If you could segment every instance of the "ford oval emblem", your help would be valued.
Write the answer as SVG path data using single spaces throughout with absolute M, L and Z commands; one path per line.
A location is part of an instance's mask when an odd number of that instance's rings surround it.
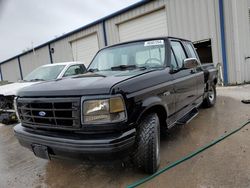
M 40 114 L 38 115 L 44 117 L 46 114 L 46 112 L 42 111 L 41 111 L 37 114 Z

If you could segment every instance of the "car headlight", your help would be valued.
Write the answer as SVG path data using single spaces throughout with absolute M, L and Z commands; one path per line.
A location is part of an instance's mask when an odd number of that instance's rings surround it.
M 83 106 L 83 122 L 86 123 L 108 123 L 124 121 L 126 118 L 126 111 L 124 102 L 122 97 L 118 96 L 114 97 L 112 97 L 108 99 L 88 100 L 84 101 Z

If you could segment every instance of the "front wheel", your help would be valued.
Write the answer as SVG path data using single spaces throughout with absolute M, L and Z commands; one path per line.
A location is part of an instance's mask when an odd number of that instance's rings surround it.
M 160 164 L 160 126 L 159 119 L 156 113 L 153 113 L 148 115 L 147 114 L 138 127 L 136 139 L 136 146 L 134 156 L 133 155 L 135 165 L 140 168 L 141 168 L 147 173 L 155 173 L 157 170 Z
M 211 107 L 215 105 L 216 101 L 216 86 L 213 84 L 208 91 L 206 96 L 203 101 L 203 106 L 209 108 L 207 107 Z

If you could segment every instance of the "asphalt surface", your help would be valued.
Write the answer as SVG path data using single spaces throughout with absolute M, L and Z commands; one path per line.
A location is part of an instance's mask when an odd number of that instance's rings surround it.
M 28 150 L 20 146 L 13 134 L 13 125 L 4 125 L 0 124 L 0 188 L 19 187 L 33 187 L 37 188 L 44 187 L 50 187 L 54 188 L 63 187 L 86 187 L 90 188 L 103 187 L 125 187 L 133 182 L 146 176 L 144 173 L 131 167 L 124 167 L 119 163 L 95 164 L 82 161 L 70 160 L 56 160 L 48 161 L 37 158 Z M 222 142 L 199 155 L 168 171 L 149 182 L 140 187 L 191 187 L 204 188 L 223 187 L 227 188 L 244 187 L 250 187 L 250 125 L 234 135 Z M 217 103 L 215 107 L 208 109 L 200 109 L 199 115 L 188 124 L 184 126 L 178 126 L 172 129 L 167 137 L 161 139 L 161 168 L 173 162 L 217 138 L 221 135 L 237 127 L 250 118 L 250 104 L 248 105 L 241 103 L 241 99 L 250 99 L 250 85 L 247 86 L 218 88 L 218 94 Z

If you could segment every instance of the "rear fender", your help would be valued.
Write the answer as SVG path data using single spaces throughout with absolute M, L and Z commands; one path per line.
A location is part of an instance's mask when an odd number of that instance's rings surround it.
M 212 85 L 216 85 L 217 83 L 217 70 L 213 69 L 212 70 L 208 70 L 206 73 L 207 79 L 205 79 L 206 83 L 206 91 L 208 91 Z

